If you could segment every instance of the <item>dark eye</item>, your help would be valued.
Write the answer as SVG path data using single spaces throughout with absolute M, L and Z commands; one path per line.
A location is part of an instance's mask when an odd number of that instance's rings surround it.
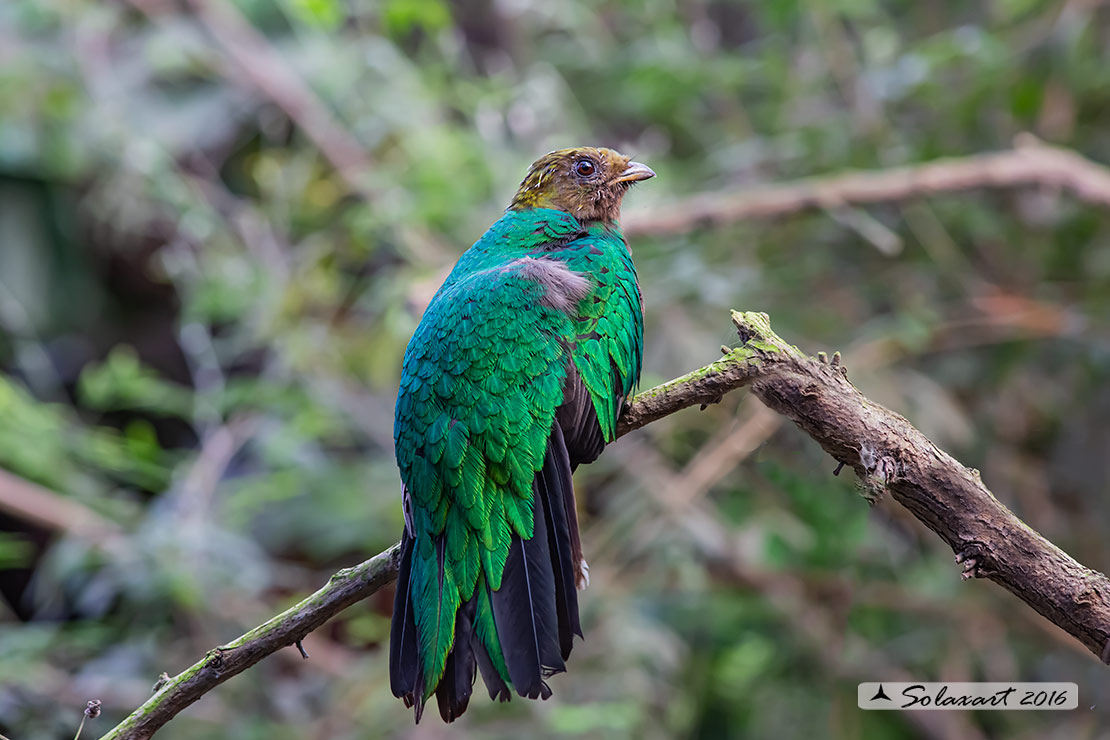
M 594 174 L 595 170 L 595 165 L 590 160 L 583 160 L 576 163 L 574 170 L 579 176 L 588 177 Z

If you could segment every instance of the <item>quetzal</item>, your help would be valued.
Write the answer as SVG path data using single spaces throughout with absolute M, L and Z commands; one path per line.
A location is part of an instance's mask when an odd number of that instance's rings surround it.
M 575 634 L 581 636 L 577 591 L 589 581 L 579 536 L 572 472 L 578 464 L 592 462 L 613 438 L 623 405 L 639 380 L 642 357 L 642 301 L 629 248 L 617 225 L 622 198 L 633 183 L 654 176 L 652 170 L 610 149 L 584 147 L 551 152 L 533 163 L 505 214 L 463 255 L 428 306 L 405 352 L 395 415 L 395 447 L 403 489 L 404 528 L 390 642 L 391 690 L 421 717 L 424 702 L 435 692 L 442 719 L 450 723 L 466 710 L 478 669 L 492 698 L 510 699 L 510 689 L 527 698 L 551 696 L 545 677 L 564 671 Z

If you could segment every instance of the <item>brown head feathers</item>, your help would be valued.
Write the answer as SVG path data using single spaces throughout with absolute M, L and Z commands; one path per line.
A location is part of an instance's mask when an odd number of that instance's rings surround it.
M 551 151 L 533 163 L 510 205 L 510 209 L 551 208 L 566 211 L 582 221 L 603 221 L 614 222 L 618 219 L 623 196 L 634 182 L 652 177 L 656 174 L 645 165 L 636 162 L 614 150 L 605 148 L 581 147 Z

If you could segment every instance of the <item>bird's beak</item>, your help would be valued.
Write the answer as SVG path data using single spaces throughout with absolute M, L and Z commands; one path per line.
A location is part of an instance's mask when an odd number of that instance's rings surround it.
M 626 169 L 622 171 L 615 181 L 617 183 L 634 182 L 648 179 L 654 177 L 656 173 L 647 166 L 638 162 L 633 161 L 628 164 Z

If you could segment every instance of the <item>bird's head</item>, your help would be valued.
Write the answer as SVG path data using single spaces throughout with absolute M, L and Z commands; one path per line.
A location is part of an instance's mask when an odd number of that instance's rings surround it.
M 581 221 L 605 221 L 615 223 L 619 216 L 622 198 L 633 183 L 653 177 L 655 173 L 649 168 L 611 149 L 588 147 L 555 150 L 545 155 L 532 164 L 511 204 L 509 209 L 551 208 L 566 211 Z

